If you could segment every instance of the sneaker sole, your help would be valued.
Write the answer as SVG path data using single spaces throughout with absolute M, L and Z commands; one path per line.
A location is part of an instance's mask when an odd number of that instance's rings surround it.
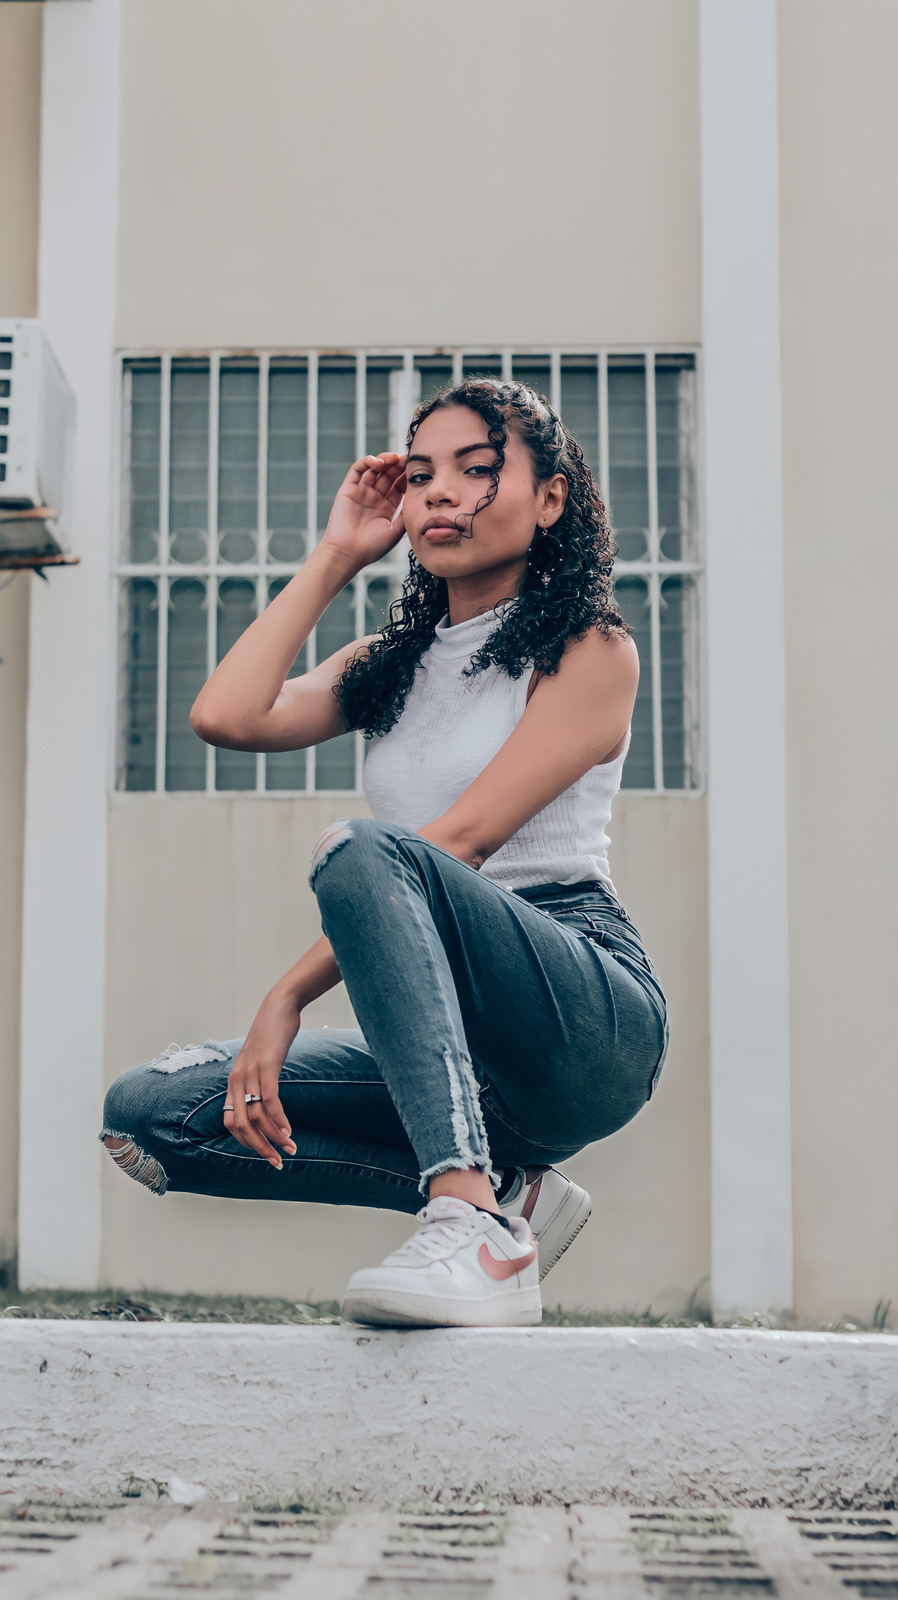
M 540 1283 L 569 1247 L 590 1218 L 592 1210 L 592 1200 L 586 1191 L 572 1184 L 571 1189 L 553 1216 L 544 1227 L 538 1239 L 539 1265 L 539 1277 Z
M 534 1326 L 541 1322 L 542 1310 L 538 1288 L 517 1290 L 513 1297 L 505 1296 L 487 1301 L 471 1300 L 444 1300 L 438 1297 L 405 1293 L 347 1294 L 341 1304 L 341 1314 L 349 1320 L 373 1326 L 436 1327 L 465 1326 L 469 1327 Z

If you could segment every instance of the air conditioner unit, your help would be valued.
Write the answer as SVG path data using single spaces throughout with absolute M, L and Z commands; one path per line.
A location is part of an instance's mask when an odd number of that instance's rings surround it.
M 68 563 L 75 559 L 65 552 L 65 518 L 70 499 L 75 420 L 75 397 L 36 319 L 0 319 L 0 568 Z

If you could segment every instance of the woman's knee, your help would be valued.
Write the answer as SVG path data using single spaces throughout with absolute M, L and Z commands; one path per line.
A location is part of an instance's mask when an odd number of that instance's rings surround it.
M 319 874 L 322 868 L 337 855 L 358 857 L 360 847 L 380 846 L 402 836 L 405 831 L 395 825 L 366 817 L 337 819 L 324 830 L 314 846 L 310 862 L 309 885 L 317 892 Z
M 171 1046 L 161 1055 L 120 1075 L 111 1085 L 105 1099 L 101 1138 L 115 1163 L 130 1176 L 159 1194 L 164 1193 L 170 1182 L 164 1166 L 167 1150 L 179 1155 L 183 1142 L 180 1131 L 187 1115 L 206 1102 L 214 1102 L 219 1118 L 230 1070 L 244 1042 L 242 1038 L 223 1041 L 206 1040 L 203 1045 Z
M 104 1104 L 103 1127 L 100 1138 L 115 1164 L 128 1176 L 160 1195 L 168 1188 L 169 1180 L 162 1164 L 147 1148 L 148 1118 L 145 1097 L 140 1091 L 141 1068 L 121 1075 L 109 1088 Z
M 104 1135 L 103 1141 L 117 1167 L 128 1176 L 157 1194 L 164 1194 L 169 1185 L 169 1180 L 160 1161 L 133 1140 Z

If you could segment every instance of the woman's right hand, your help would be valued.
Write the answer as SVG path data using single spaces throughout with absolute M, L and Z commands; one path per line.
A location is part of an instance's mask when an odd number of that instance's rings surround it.
M 280 1073 L 288 1051 L 300 1027 L 301 1002 L 295 990 L 279 982 L 265 997 L 229 1075 L 223 1120 L 227 1131 L 245 1147 L 255 1151 L 279 1170 L 283 1161 L 276 1147 L 281 1146 L 289 1156 L 296 1153 L 290 1126 L 281 1104 L 278 1091 Z
M 356 461 L 349 470 L 336 496 L 321 545 L 347 558 L 357 570 L 379 559 L 397 544 L 406 529 L 400 508 L 405 486 L 406 456 L 384 451 L 380 456 L 367 456 Z

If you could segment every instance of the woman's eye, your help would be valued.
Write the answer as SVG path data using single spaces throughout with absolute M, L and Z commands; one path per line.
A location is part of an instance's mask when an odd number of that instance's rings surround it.
M 488 464 L 473 464 L 466 472 L 481 476 L 489 475 L 491 469 Z
M 408 485 L 417 484 L 428 480 L 429 475 L 424 472 L 420 471 L 407 475 L 407 481 Z

